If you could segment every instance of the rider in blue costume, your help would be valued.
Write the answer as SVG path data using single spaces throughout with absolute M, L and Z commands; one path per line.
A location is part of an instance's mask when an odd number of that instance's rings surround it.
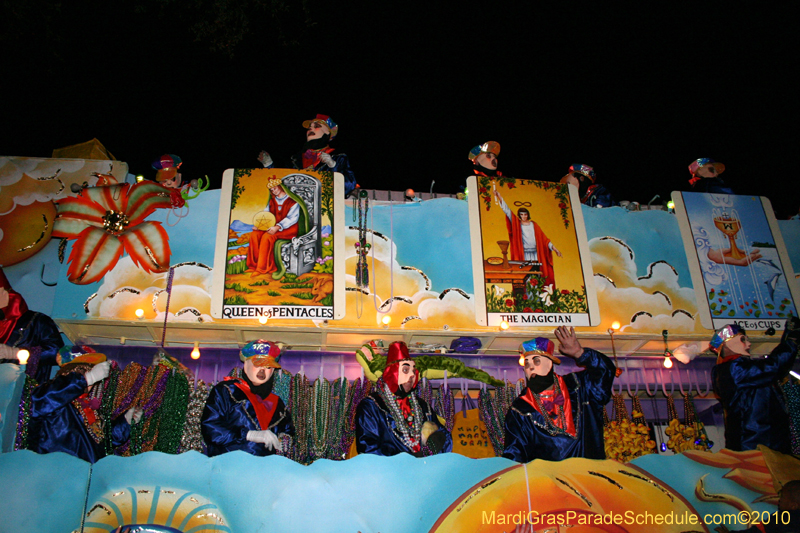
M 227 452 L 239 450 L 258 456 L 272 455 L 281 450 L 281 436 L 295 437 L 291 416 L 283 402 L 272 390 L 274 381 L 274 371 L 281 368 L 279 361 L 282 351 L 279 344 L 259 339 L 248 343 L 240 352 L 240 358 L 244 363 L 244 374 L 242 378 L 227 378 L 212 388 L 201 418 L 201 429 L 208 455 L 212 457 Z
M 419 373 L 405 343 L 396 341 L 389 346 L 385 370 L 370 394 L 360 402 L 357 408 L 355 420 L 356 432 L 356 447 L 359 454 L 367 453 L 385 456 L 390 456 L 405 452 L 419 457 L 452 451 L 452 437 L 429 405 L 416 395 L 415 389 L 419 381 Z
M 569 167 L 569 173 L 563 177 L 560 182 L 574 185 L 578 190 L 581 203 L 591 207 L 609 207 L 618 205 L 611 193 L 605 186 L 596 182 L 596 175 L 594 169 L 588 165 L 580 164 L 574 164 Z
M 614 364 L 603 354 L 591 349 L 581 347 L 573 329 L 562 326 L 554 331 L 560 343 L 559 349 L 562 354 L 575 359 L 578 365 L 584 367 L 584 371 L 560 376 L 553 371 L 554 364 L 560 364 L 560 359 L 554 355 L 554 344 L 551 340 L 541 337 L 522 343 L 521 357 L 528 386 L 513 403 L 506 416 L 504 457 L 524 463 L 537 459 L 556 461 L 572 457 L 605 459 L 602 412 L 611 397 L 611 389 L 616 370 Z
M 766 357 L 750 358 L 750 343 L 743 329 L 733 323 L 717 330 L 710 343 L 710 348 L 718 354 L 717 364 L 712 370 L 713 387 L 724 409 L 726 447 L 734 451 L 753 450 L 760 444 L 784 453 L 792 453 L 788 412 L 779 382 L 787 376 L 795 361 L 800 341 L 800 320 L 793 316 L 787 323 L 780 344 Z
M 4 273 L 0 267 L 0 362 L 9 362 L 16 363 L 16 352 L 20 349 L 27 349 L 30 355 L 25 372 L 39 383 L 49 380 L 52 368 L 56 365 L 56 356 L 63 343 L 58 327 L 49 316 L 29 310 L 23 297 L 12 289 Z
M 306 142 L 301 153 L 296 154 L 291 157 L 292 163 L 295 169 L 336 172 L 341 173 L 345 180 L 345 198 L 357 187 L 355 176 L 350 167 L 347 155 L 342 153 L 334 153 L 334 149 L 329 146 L 329 142 L 335 138 L 338 132 L 338 125 L 326 115 L 319 114 L 313 119 L 304 121 L 302 125 L 306 130 Z M 274 162 L 267 152 L 263 151 L 259 155 L 258 159 L 265 168 L 274 168 Z
M 103 354 L 94 353 L 90 348 L 74 346 L 61 349 L 57 358 L 61 367 L 54 379 L 38 386 L 32 391 L 28 443 L 28 448 L 38 453 L 64 452 L 93 463 L 105 456 L 104 425 L 109 422 L 102 419 L 100 412 L 102 381 L 108 377 L 110 365 Z M 130 423 L 138 421 L 142 415 L 141 409 L 132 408 L 112 421 L 111 439 L 113 447 L 121 446 L 130 439 Z

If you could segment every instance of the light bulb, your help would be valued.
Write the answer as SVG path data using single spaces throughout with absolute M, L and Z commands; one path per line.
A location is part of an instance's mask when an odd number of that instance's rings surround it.
M 191 353 L 191 358 L 196 360 L 200 358 L 199 342 L 194 342 L 194 347 Z
M 142 182 L 144 180 L 144 176 L 142 175 L 137 175 L 136 177 L 136 181 L 138 182 Z
M 614 321 L 611 326 L 611 328 L 615 331 L 619 330 L 620 328 L 620 324 L 618 321 Z
M 519 361 L 519 365 L 524 367 L 525 362 L 524 357 L 523 355 L 520 355 Z
M 260 324 L 265 325 L 268 321 L 268 317 L 265 315 L 263 315 L 259 317 L 258 320 Z
M 665 357 L 664 359 L 663 366 L 668 369 L 672 368 L 673 367 L 673 363 L 671 358 L 669 357 Z
M 385 325 L 389 325 L 390 324 L 392 320 L 391 316 L 387 315 L 386 315 L 382 318 L 381 322 Z
M 509 329 L 509 325 L 508 322 L 504 321 L 501 321 L 500 325 L 500 329 L 504 331 Z
M 17 353 L 17 357 L 20 365 L 26 365 L 28 361 L 30 354 L 28 350 L 26 349 L 20 349 Z
M 142 319 L 144 316 L 144 310 L 142 309 L 136 309 L 135 314 L 135 315 L 138 319 Z

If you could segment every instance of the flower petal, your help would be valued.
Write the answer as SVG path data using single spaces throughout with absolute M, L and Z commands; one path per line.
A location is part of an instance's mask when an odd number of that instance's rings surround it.
M 110 211 L 125 212 L 125 208 L 127 204 L 127 200 L 129 184 L 124 183 L 110 186 L 104 186 L 88 187 L 81 192 L 81 196 L 102 206 L 104 211 Z
M 123 248 L 118 239 L 102 230 L 93 227 L 89 227 L 80 233 L 73 247 L 69 257 L 70 266 L 67 273 L 69 281 L 76 284 L 88 284 L 100 280 L 108 271 L 114 267 L 122 254 Z
M 168 236 L 160 222 L 147 221 L 137 226 L 130 228 L 121 234 L 119 238 L 127 252 L 138 266 L 149 272 L 163 272 L 169 269 L 170 250 Z
M 139 224 L 154 211 L 159 208 L 171 208 L 170 191 L 159 184 L 149 181 L 142 181 L 131 187 L 128 197 L 127 204 L 126 213 L 132 226 Z
M 103 217 L 106 212 L 105 208 L 88 198 L 79 197 L 70 197 L 59 201 L 57 205 L 58 213 L 56 219 L 55 229 L 58 230 L 58 221 L 62 219 L 70 219 L 84 222 L 83 228 L 89 225 L 102 228 L 103 226 Z M 66 235 L 55 235 L 58 237 L 66 237 Z M 70 229 L 74 231 L 74 226 Z

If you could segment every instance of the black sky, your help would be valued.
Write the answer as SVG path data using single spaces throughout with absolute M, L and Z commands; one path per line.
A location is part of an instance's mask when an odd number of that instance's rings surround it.
M 34 0 L 25 11 L 3 3 L 1 154 L 48 157 L 53 149 L 98 137 L 117 158 L 129 163 L 131 172 L 154 176 L 149 163 L 164 152 L 180 155 L 187 179 L 208 174 L 217 185 L 225 168 L 255 166 L 257 152 L 266 148 L 283 167 L 304 141 L 300 122 L 319 113 L 329 114 L 341 127 L 334 146 L 348 154 L 360 185 L 367 188 L 428 190 L 433 179 L 437 192 L 456 192 L 471 168 L 465 156 L 472 146 L 491 139 L 501 143 L 500 170 L 513 177 L 558 180 L 572 162 L 590 164 L 617 198 L 643 202 L 686 186 L 688 164 L 697 157 L 711 157 L 726 164 L 724 178 L 738 193 L 768 195 L 781 218 L 798 212 L 797 194 L 787 194 L 799 138 L 795 126 L 798 117 L 793 12 L 789 3 L 743 2 L 736 3 L 576 2 L 430 2 L 426 4 L 354 1 L 346 3 L 307 1 L 310 26 L 290 15 L 277 27 L 268 13 L 251 13 L 246 21 L 253 30 L 230 54 L 210 51 L 208 41 L 197 41 L 189 23 L 202 17 L 191 6 L 209 6 L 209 0 L 175 3 L 157 0 L 84 1 L 54 9 L 54 0 Z M 284 47 L 276 36 L 280 30 L 300 43 Z

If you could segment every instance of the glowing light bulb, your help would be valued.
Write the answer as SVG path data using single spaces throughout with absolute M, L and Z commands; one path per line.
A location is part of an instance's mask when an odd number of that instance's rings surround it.
M 667 204 L 668 209 L 673 210 L 675 205 L 674 202 L 675 201 L 670 200 Z
M 263 315 L 259 317 L 258 320 L 260 324 L 265 325 L 268 321 L 268 317 L 265 315 Z
M 509 325 L 508 322 L 504 321 L 501 321 L 500 325 L 500 329 L 504 331 L 509 329 Z
M 191 358 L 196 360 L 200 358 L 201 354 L 199 348 L 199 342 L 194 342 L 194 347 L 191 353 Z
M 382 319 L 381 321 L 383 324 L 388 326 L 390 324 L 392 320 L 391 316 L 387 315 L 385 315 Z
M 144 310 L 142 309 L 136 309 L 135 314 L 135 315 L 138 319 L 142 319 L 144 316 Z
M 611 326 L 611 328 L 615 331 L 619 330 L 620 328 L 620 324 L 618 321 L 614 321 Z
M 26 365 L 28 361 L 30 354 L 28 350 L 26 349 L 20 349 L 17 353 L 17 357 L 20 365 Z
M 668 369 L 672 368 L 673 367 L 673 363 L 671 358 L 669 357 L 665 357 L 664 359 L 663 366 Z
M 144 176 L 142 175 L 137 175 L 136 177 L 136 181 L 138 182 L 142 182 L 144 180 Z
M 519 365 L 524 367 L 525 362 L 524 357 L 523 355 L 520 355 L 519 361 Z

